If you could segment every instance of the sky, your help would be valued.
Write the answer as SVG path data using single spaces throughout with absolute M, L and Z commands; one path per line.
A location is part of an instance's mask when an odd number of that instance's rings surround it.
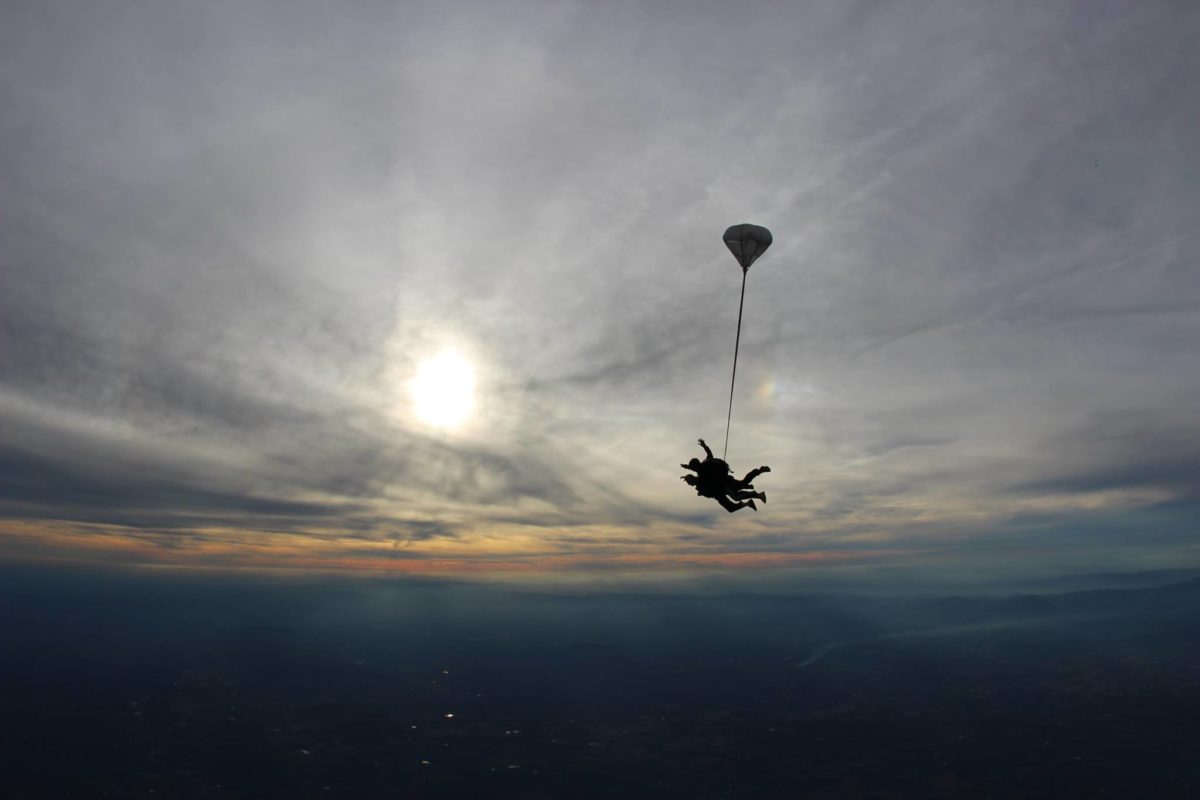
M 1200 565 L 1200 238 L 1200 6 L 1189 2 L 653 2 L 13 2 L 0 10 L 0 559 L 127 566 L 601 581 L 620 576 L 771 576 L 904 569 L 963 576 Z M 720 234 L 740 221 L 770 227 L 775 243 L 749 272 L 728 458 L 736 471 L 768 463 L 767 504 L 731 516 L 681 483 L 679 463 L 723 442 L 741 275 Z M 447 362 L 471 372 L 451 394 L 413 394 L 416 375 Z

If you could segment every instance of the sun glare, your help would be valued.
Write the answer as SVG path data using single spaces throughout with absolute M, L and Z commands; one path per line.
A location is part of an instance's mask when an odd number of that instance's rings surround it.
M 420 420 L 435 427 L 449 429 L 456 428 L 466 421 L 474 406 L 475 394 L 475 371 L 471 364 L 458 353 L 447 351 L 421 362 L 410 386 L 414 411 Z

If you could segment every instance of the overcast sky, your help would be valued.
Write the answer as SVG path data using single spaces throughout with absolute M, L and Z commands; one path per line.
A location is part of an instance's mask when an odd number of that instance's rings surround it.
M 154 564 L 568 575 L 911 565 L 958 572 L 1135 568 L 1200 563 L 1200 47 L 1200 6 L 1190 2 L 635 3 L 631 2 L 36 2 L 5 2 L 0 19 L 0 557 Z M 770 463 L 765 507 L 731 516 L 681 483 L 678 463 L 723 440 L 740 274 L 720 235 L 738 221 L 768 226 L 776 243 L 749 273 L 729 459 L 736 471 Z M 461 427 L 440 429 L 415 417 L 408 385 L 425 358 L 456 351 L 476 368 L 475 410 Z

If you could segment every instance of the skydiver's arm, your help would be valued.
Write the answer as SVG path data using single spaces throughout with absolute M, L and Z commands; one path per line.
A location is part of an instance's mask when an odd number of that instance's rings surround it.
M 704 440 L 702 438 L 698 440 L 699 445 L 704 449 L 707 458 L 711 459 L 713 458 L 713 454 L 711 450 Z

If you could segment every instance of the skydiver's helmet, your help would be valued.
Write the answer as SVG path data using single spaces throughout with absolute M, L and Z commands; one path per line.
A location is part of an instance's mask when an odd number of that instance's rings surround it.
M 697 484 L 698 480 L 697 476 L 691 474 L 687 474 L 680 477 L 687 483 L 687 484 L 694 487 Z
M 698 458 L 693 457 L 689 461 L 686 466 L 690 469 L 694 470 L 698 472 L 701 467 L 701 463 Z

